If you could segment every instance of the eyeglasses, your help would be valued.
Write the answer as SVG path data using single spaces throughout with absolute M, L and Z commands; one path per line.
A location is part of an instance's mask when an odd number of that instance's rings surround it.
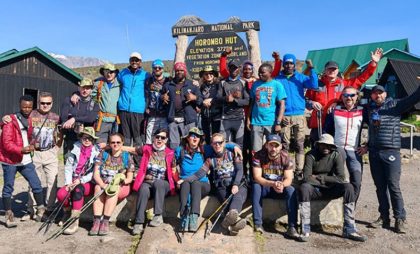
M 92 137 L 84 136 L 82 138 L 83 141 L 93 141 L 93 138 Z
M 123 143 L 120 141 L 112 141 L 109 143 L 113 145 L 114 144 L 115 144 L 119 145 Z
M 166 136 L 156 135 L 155 134 L 155 138 L 158 140 L 165 140 L 168 138 Z
M 40 105 L 50 105 L 53 103 L 51 102 L 40 102 Z
M 215 141 L 211 143 L 213 144 L 211 145 L 217 145 L 221 146 L 224 142 L 225 141 Z
M 160 67 L 153 67 L 154 70 L 162 70 L 164 68 Z
M 344 95 L 342 96 L 346 98 L 351 97 L 352 98 L 356 96 L 357 95 L 353 93 L 351 94 L 345 93 L 341 95 Z

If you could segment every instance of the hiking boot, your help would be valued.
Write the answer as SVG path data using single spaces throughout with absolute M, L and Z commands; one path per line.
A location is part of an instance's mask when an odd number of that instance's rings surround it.
M 395 232 L 401 234 L 405 234 L 406 232 L 406 226 L 407 224 L 405 219 L 396 219 L 395 222 Z
M 17 224 L 14 218 L 14 214 L 13 214 L 12 210 L 7 210 L 5 214 L 5 218 L 6 220 L 5 224 L 7 228 L 10 228 L 17 227 Z
M 188 231 L 189 225 L 190 215 L 184 215 L 186 216 L 182 216 L 181 221 L 181 230 L 184 231 Z
M 155 215 L 152 220 L 149 224 L 151 227 L 156 227 L 160 226 L 163 222 L 163 218 L 162 215 Z
M 134 224 L 131 234 L 134 235 L 141 235 L 143 233 L 144 229 L 143 224 Z
M 36 211 L 34 219 L 38 222 L 41 222 L 43 217 L 46 210 L 45 207 L 42 206 L 36 209 L 38 210 Z
M 109 234 L 109 220 L 102 220 L 100 224 L 98 235 L 100 236 L 104 236 Z
M 191 214 L 189 220 L 189 224 L 188 228 L 190 232 L 196 232 L 198 228 L 198 214 Z
M 385 220 L 380 216 L 381 217 L 377 217 L 379 218 L 373 222 L 369 224 L 369 227 L 374 228 L 381 228 L 379 227 L 385 228 L 389 228 L 390 226 L 390 221 L 389 219 L 385 219 Z
M 294 227 L 289 227 L 285 234 L 286 237 L 289 238 L 294 239 L 298 239 L 300 235 L 299 235 Z
M 101 221 L 100 219 L 94 219 L 92 228 L 90 230 L 88 234 L 91 236 L 98 235 Z
M 343 232 L 343 237 L 351 240 L 362 242 L 366 242 L 368 238 L 367 237 L 362 235 L 357 232 L 349 233 Z
M 26 221 L 30 220 L 34 218 L 34 214 L 32 210 L 32 212 L 28 210 L 29 211 L 26 211 L 24 215 L 21 217 L 20 221 Z
M 71 219 L 74 220 L 70 225 L 70 226 L 63 231 L 63 234 L 67 235 L 71 235 L 77 232 L 77 231 L 79 227 L 79 223 L 80 211 L 78 210 L 72 210 L 71 213 Z M 78 219 L 73 219 L 76 218 Z
M 228 227 L 229 232 L 231 236 L 236 236 L 239 232 L 240 230 L 244 229 L 246 225 L 246 221 L 243 219 L 238 220 L 236 223 L 235 223 L 232 225 Z
M 236 209 L 231 209 L 226 215 L 224 219 L 221 224 L 223 228 L 228 229 L 231 225 L 235 224 L 238 218 L 239 213 L 238 212 Z
M 71 215 L 71 211 L 70 208 L 64 208 L 63 211 L 63 215 L 61 219 L 58 224 L 58 226 L 62 227 L 65 222 L 69 220 L 67 219 L 70 219 Z
M 308 233 L 304 233 L 300 235 L 299 236 L 297 239 L 299 242 L 308 242 L 309 240 L 309 238 L 310 234 Z
M 254 228 L 254 232 L 262 234 L 264 234 L 265 231 L 262 225 L 255 225 Z

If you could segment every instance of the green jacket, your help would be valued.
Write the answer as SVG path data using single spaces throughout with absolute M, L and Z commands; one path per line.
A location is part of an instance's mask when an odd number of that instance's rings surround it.
M 315 186 L 322 187 L 328 187 L 333 185 L 337 183 L 343 183 L 345 179 L 344 168 L 344 161 L 342 157 L 337 150 L 333 150 L 329 155 L 322 155 L 314 149 L 307 153 L 305 159 L 305 163 L 303 171 L 304 175 L 304 182 L 308 183 Z
M 99 106 L 101 112 L 110 114 L 117 115 L 117 105 L 120 94 L 120 85 L 117 79 L 115 77 L 113 84 L 110 89 L 109 89 L 105 79 L 104 78 L 100 78 L 95 81 L 91 96 Z M 116 118 L 112 117 L 103 117 L 103 122 L 114 122 Z M 100 91 L 100 96 L 98 96 L 98 90 L 102 81 L 101 93 Z

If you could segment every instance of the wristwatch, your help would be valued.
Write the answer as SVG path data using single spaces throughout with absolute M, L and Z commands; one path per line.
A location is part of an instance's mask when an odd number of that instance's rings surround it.
M 277 120 L 275 122 L 276 125 L 281 125 L 281 121 Z

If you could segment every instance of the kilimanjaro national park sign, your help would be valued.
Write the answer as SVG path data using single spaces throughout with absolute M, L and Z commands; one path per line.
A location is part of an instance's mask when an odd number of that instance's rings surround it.
M 251 60 L 257 70 L 261 63 L 258 34 L 261 24 L 257 21 L 242 21 L 237 17 L 231 17 L 227 22 L 215 24 L 208 24 L 203 20 L 196 16 L 183 16 L 172 28 L 172 36 L 177 38 L 176 43 L 175 62 L 185 62 L 191 78 L 195 79 L 199 79 L 199 72 L 207 65 L 211 65 L 215 70 L 219 70 L 219 60 L 222 52 L 228 48 L 232 48 L 232 52 L 228 57 L 228 61 L 233 59 L 242 62 L 246 60 Z M 246 32 L 247 45 L 244 41 L 237 33 Z M 188 36 L 195 36 L 192 40 L 188 40 Z
M 241 63 L 248 59 L 248 52 L 247 47 L 243 40 L 235 32 L 220 32 L 216 33 L 199 34 L 191 41 L 187 49 L 185 60 L 189 73 L 193 79 L 199 79 L 199 73 L 205 65 L 210 65 L 217 70 L 219 69 L 219 59 L 222 52 L 226 50 L 226 48 L 231 48 L 233 52 L 229 55 L 229 59 L 239 59 Z

